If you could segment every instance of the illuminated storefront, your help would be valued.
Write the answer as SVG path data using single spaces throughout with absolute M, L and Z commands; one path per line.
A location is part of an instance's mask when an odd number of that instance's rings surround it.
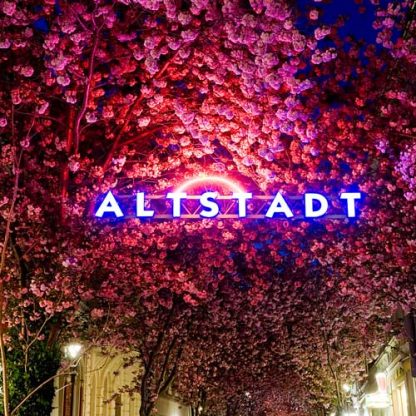
M 415 386 L 415 382 L 411 372 L 408 344 L 400 342 L 397 339 L 393 338 L 384 349 L 369 371 L 367 381 L 362 387 L 361 392 L 360 410 L 359 414 L 366 416 L 416 416 Z

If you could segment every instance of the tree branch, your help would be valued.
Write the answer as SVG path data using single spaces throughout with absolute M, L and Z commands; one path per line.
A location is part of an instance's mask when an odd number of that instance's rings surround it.
M 65 222 L 66 218 L 66 203 L 68 195 L 69 177 L 69 169 L 68 162 L 65 160 L 63 166 L 61 170 L 61 198 L 60 215 L 60 219 L 62 226 Z M 75 116 L 75 110 L 72 106 L 69 108 L 68 121 L 68 128 L 66 138 L 66 154 L 68 158 L 70 154 L 72 147 L 73 136 Z
M 103 166 L 104 173 L 108 168 L 112 160 L 114 154 L 119 145 L 121 139 L 128 126 L 131 119 L 139 104 L 143 101 L 144 97 L 142 93 L 140 93 L 132 104 L 127 113 L 124 122 L 114 140 L 112 146 L 109 151 Z M 158 79 L 163 76 L 163 75 L 169 67 L 172 62 L 179 54 L 179 49 L 165 64 L 157 74 L 156 73 L 155 79 Z
M 33 113 L 20 111 L 19 110 L 15 110 L 16 113 L 19 114 L 24 115 L 31 116 L 35 118 L 41 118 L 53 121 L 62 125 L 64 125 L 64 123 L 60 120 L 54 117 L 47 115 Z
M 145 131 L 140 134 L 125 141 L 121 143 L 120 142 L 120 146 L 128 145 L 136 142 L 151 135 L 159 130 L 165 126 L 158 126 L 146 131 Z
M 95 31 L 93 48 L 92 49 L 89 62 L 89 67 L 84 94 L 82 105 L 75 122 L 74 135 L 74 153 L 78 154 L 79 150 L 80 134 L 80 129 L 81 121 L 85 114 L 88 104 L 89 100 L 92 81 L 94 70 L 94 62 L 100 36 L 101 27 Z
M 15 415 L 18 410 L 22 407 L 24 403 L 28 400 L 39 390 L 44 386 L 56 378 L 62 376 L 71 375 L 75 373 L 73 372 L 69 372 L 67 373 L 58 373 L 51 377 L 46 380 L 30 392 L 13 410 L 10 414 L 10 416 L 11 416 Z
M 332 364 L 329 347 L 329 345 L 326 334 L 325 334 L 324 330 L 322 330 L 323 336 L 325 342 L 325 346 L 327 357 L 328 365 L 335 382 L 336 391 L 338 402 L 338 406 L 342 406 L 342 396 L 340 391 L 338 378 Z M 323 325 L 322 321 L 321 320 L 321 325 Z
M 169 387 L 173 380 L 175 376 L 177 371 L 178 363 L 182 355 L 184 347 L 183 343 L 182 345 L 178 350 L 175 360 L 174 365 L 169 375 L 163 384 L 160 388 L 159 393 L 162 393 L 166 391 Z
M 12 198 L 10 208 L 8 214 L 0 261 L 0 351 L 2 370 L 3 397 L 4 411 L 4 416 L 10 416 L 9 401 L 8 376 L 6 355 L 4 335 L 5 331 L 3 319 L 4 297 L 5 297 L 3 279 L 3 275 L 6 259 L 6 254 L 11 232 L 11 225 L 13 220 L 14 210 L 18 195 L 19 182 L 20 176 L 20 167 L 23 151 L 21 149 L 18 159 L 15 163 L 15 177 Z M 33 123 L 27 135 L 27 138 L 29 136 Z
M 160 392 L 161 390 L 161 386 L 163 382 L 167 369 L 169 361 L 170 356 L 176 344 L 177 338 L 177 336 L 175 336 L 170 344 L 168 349 L 165 355 L 164 363 L 163 364 L 161 373 L 157 383 L 157 391 Z

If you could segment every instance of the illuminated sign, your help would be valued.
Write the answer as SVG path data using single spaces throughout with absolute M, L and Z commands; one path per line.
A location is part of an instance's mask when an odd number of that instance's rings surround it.
M 381 393 L 387 393 L 387 376 L 385 372 L 379 372 L 375 374 L 375 377 L 378 388 L 378 392 Z
M 175 190 L 164 195 L 147 195 L 139 190 L 132 195 L 115 195 L 110 191 L 101 199 L 94 215 L 99 218 L 144 218 L 165 219 L 179 218 L 188 219 L 230 218 L 270 219 L 311 218 L 327 217 L 332 218 L 354 218 L 358 216 L 357 204 L 362 197 L 360 192 L 343 192 L 336 196 L 337 201 L 322 194 L 314 192 L 307 192 L 302 195 L 288 196 L 278 192 L 272 195 L 255 195 L 242 189 L 235 183 L 225 178 L 217 177 L 199 177 L 186 182 Z M 195 194 L 189 194 L 187 190 L 201 190 L 201 186 L 205 189 Z M 339 208 L 334 212 L 334 206 Z M 220 192 L 225 188 L 226 192 Z
M 365 403 L 367 408 L 372 409 L 385 409 L 390 407 L 391 406 L 391 402 L 390 397 L 386 392 L 374 392 L 376 393 L 372 393 L 365 395 Z

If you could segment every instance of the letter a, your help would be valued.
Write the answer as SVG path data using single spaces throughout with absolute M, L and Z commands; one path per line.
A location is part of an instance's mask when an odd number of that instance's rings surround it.
M 125 216 L 124 215 L 111 191 L 109 191 L 102 202 L 95 215 L 95 216 L 99 217 L 103 217 L 104 212 L 105 213 L 114 213 L 117 218 L 121 217 Z
M 266 214 L 266 217 L 271 218 L 273 218 L 274 214 L 277 213 L 284 213 L 287 218 L 291 218 L 294 215 L 288 205 L 281 193 L 280 192 L 276 194 L 276 195 Z

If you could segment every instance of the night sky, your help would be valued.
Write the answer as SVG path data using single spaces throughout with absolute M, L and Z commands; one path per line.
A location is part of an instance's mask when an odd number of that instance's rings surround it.
M 366 43 L 375 43 L 376 33 L 372 26 L 375 15 L 375 6 L 368 0 L 334 0 L 330 2 L 326 1 L 302 0 L 296 0 L 300 10 L 304 11 L 304 16 L 298 20 L 298 26 L 304 30 L 308 31 L 312 31 L 316 25 L 310 25 L 311 21 L 308 22 L 307 15 L 311 9 L 316 9 L 320 11 L 320 16 L 317 23 L 324 24 L 333 24 L 340 17 L 345 18 L 345 26 L 340 29 L 340 34 L 342 37 L 351 36 L 358 40 L 362 40 Z M 388 0 L 381 0 L 379 4 L 384 5 L 388 3 Z

